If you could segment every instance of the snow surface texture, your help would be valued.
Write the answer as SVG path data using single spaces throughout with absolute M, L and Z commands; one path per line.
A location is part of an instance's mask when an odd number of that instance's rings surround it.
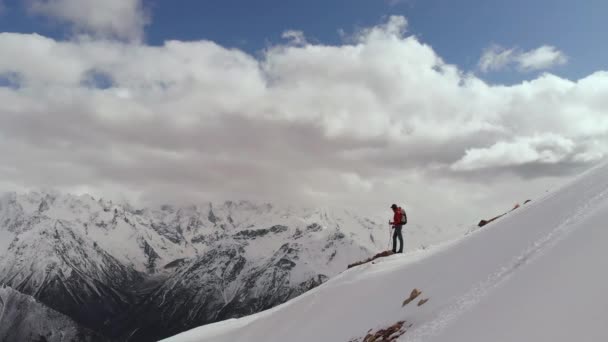
M 573 182 L 537 201 L 523 207 L 457 241 L 436 249 L 425 257 L 417 253 L 413 255 L 396 255 L 350 269 L 301 296 L 274 308 L 245 318 L 225 321 L 201 327 L 164 340 L 168 342 L 323 341 L 362 341 L 367 334 L 393 325 L 401 320 L 407 330 L 397 340 L 430 342 L 509 341 L 608 341 L 608 300 L 604 293 L 608 287 L 608 250 L 606 246 L 608 235 L 605 222 L 608 218 L 608 163 L 587 172 Z M 424 305 L 418 306 L 418 299 L 403 307 L 402 302 L 414 288 L 421 289 L 420 299 L 429 299 Z
M 318 285 L 346 269 L 348 264 L 364 259 L 387 248 L 389 230 L 385 220 L 363 218 L 349 211 L 333 208 L 300 208 L 243 202 L 208 203 L 203 205 L 177 208 L 167 205 L 157 209 L 136 209 L 126 203 L 114 203 L 86 196 L 33 192 L 26 194 L 9 193 L 0 196 L 0 282 L 37 299 L 51 308 L 69 316 L 84 326 L 114 337 L 128 335 L 134 340 L 146 341 L 168 336 L 210 322 L 247 315 L 276 306 Z M 405 228 L 406 250 L 430 244 L 454 233 L 450 230 L 422 230 L 413 223 Z
M 107 340 L 88 330 L 79 327 L 77 323 L 65 316 L 46 307 L 31 297 L 22 294 L 12 289 L 5 287 L 0 287 L 0 341 L 35 341 L 58 342 L 80 342 L 97 341 L 101 342 Z

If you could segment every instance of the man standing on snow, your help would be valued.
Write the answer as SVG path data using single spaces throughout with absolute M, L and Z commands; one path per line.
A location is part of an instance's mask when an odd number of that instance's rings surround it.
M 405 212 L 402 208 L 397 206 L 396 204 L 392 204 L 391 208 L 394 213 L 393 221 L 388 223 L 394 228 L 393 237 L 393 247 L 392 249 L 393 253 L 403 253 L 403 244 L 402 229 L 403 225 L 407 223 Z M 397 239 L 399 239 L 400 247 L 397 252 Z

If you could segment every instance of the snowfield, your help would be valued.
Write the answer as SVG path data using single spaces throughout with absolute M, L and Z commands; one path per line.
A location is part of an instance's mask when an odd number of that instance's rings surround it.
M 566 186 L 526 205 L 457 241 L 414 254 L 395 255 L 347 270 L 317 288 L 274 308 L 245 318 L 229 320 L 201 327 L 164 340 L 168 342 L 311 341 L 363 341 L 367 334 L 404 322 L 397 326 L 396 341 L 442 341 L 459 342 L 482 341 L 503 342 L 512 341 L 608 341 L 608 298 L 604 295 L 608 287 L 608 232 L 605 222 L 608 218 L 608 164 L 603 164 L 585 173 Z M 422 294 L 406 306 L 401 305 L 415 287 Z M 419 299 L 429 299 L 425 304 L 418 306 Z

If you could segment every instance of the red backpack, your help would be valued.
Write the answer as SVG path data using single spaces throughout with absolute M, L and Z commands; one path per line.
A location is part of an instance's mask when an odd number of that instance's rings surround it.
M 399 208 L 399 209 L 401 213 L 401 224 L 403 225 L 407 224 L 407 216 L 405 210 L 400 207 Z

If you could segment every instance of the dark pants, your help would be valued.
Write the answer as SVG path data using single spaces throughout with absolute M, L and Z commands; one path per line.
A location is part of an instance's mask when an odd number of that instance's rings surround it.
M 403 244 L 402 229 L 402 225 L 396 225 L 395 227 L 394 225 L 393 242 L 393 247 L 392 251 L 395 253 L 402 253 L 403 251 Z M 400 248 L 401 249 L 397 250 L 397 239 L 399 240 L 400 244 Z

